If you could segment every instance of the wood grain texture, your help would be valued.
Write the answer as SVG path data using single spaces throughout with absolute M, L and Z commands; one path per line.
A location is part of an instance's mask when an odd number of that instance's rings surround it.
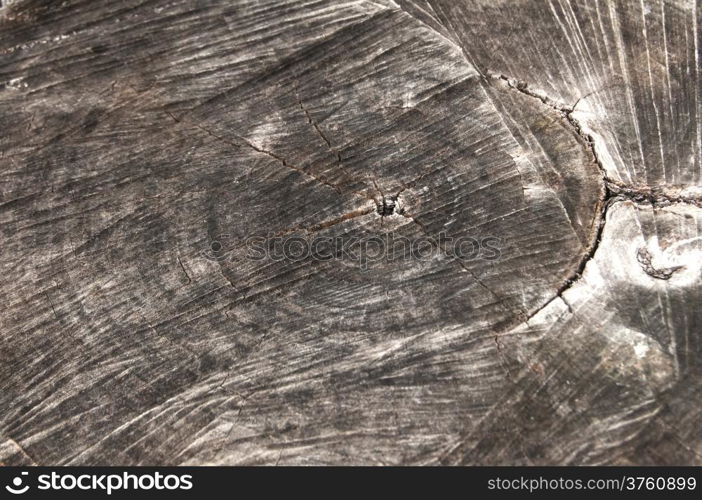
M 685 1 L 313 1 L 19 0 L 0 9 L 0 281 L 0 463 L 22 464 L 700 464 L 702 247 L 699 8 Z M 251 259 L 246 238 L 363 241 L 390 236 L 428 244 L 429 257 L 360 262 L 343 258 Z M 441 238 L 498 240 L 499 258 L 460 258 L 448 251 Z

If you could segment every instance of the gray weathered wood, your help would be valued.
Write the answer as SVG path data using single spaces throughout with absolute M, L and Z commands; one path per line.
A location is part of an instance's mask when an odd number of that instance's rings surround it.
M 702 448 L 701 360 L 702 154 L 699 8 L 693 2 L 436 0 L 318 1 L 19 0 L 0 9 L 0 266 L 0 463 L 25 464 L 699 464 Z M 366 270 L 346 259 L 252 260 L 244 243 L 250 236 L 359 239 L 390 235 L 417 242 L 442 235 L 454 238 L 499 238 L 499 259 L 459 259 L 434 246 L 431 258 L 370 262 Z

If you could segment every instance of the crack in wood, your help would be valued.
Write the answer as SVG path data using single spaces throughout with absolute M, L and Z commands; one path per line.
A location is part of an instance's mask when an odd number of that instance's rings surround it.
M 644 247 L 640 247 L 637 252 L 637 260 L 645 272 L 651 277 L 662 280 L 669 280 L 675 272 L 686 267 L 681 265 L 669 267 L 661 268 L 654 267 L 652 264 L 652 254 Z

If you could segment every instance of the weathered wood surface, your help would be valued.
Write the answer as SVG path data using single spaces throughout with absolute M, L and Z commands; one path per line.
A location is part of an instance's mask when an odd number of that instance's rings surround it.
M 0 266 L 0 463 L 14 464 L 702 464 L 701 303 L 702 98 L 699 74 L 701 6 L 685 1 L 541 1 L 457 0 L 295 1 L 25 0 L 0 9 Z M 500 238 L 499 259 L 459 259 L 435 248 L 430 258 L 371 262 L 366 270 L 343 259 L 251 260 L 241 242 L 253 235 L 366 238 L 390 234 L 417 241 L 442 234 L 455 238 Z

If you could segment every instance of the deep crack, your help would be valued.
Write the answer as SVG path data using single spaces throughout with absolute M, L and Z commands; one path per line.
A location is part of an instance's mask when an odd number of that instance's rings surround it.
M 503 75 L 487 73 L 488 77 L 505 81 L 510 88 L 530 97 L 537 99 L 562 115 L 574 129 L 576 133 L 583 141 L 593 158 L 601 174 L 603 181 L 603 189 L 600 195 L 591 233 L 591 240 L 574 270 L 557 289 L 554 296 L 528 315 L 525 322 L 537 315 L 556 299 L 560 298 L 572 314 L 573 310 L 571 306 L 564 298 L 563 294 L 576 283 L 583 273 L 588 262 L 593 258 L 600 243 L 605 223 L 607 209 L 614 196 L 609 187 L 609 180 L 604 167 L 596 152 L 593 136 L 586 134 L 579 123 L 572 115 L 575 106 L 569 108 L 558 104 L 548 97 L 530 90 L 527 83 L 509 78 Z
M 619 196 L 638 202 L 647 202 L 651 204 L 662 206 L 674 203 L 688 203 L 702 208 L 702 197 L 668 194 L 664 187 L 638 186 L 632 186 L 610 178 L 598 156 L 595 146 L 595 141 L 591 134 L 586 133 L 580 123 L 572 116 L 579 101 L 591 94 L 580 97 L 572 107 L 561 104 L 541 93 L 531 90 L 526 82 L 508 77 L 501 74 L 487 73 L 488 77 L 505 81 L 510 88 L 540 101 L 562 115 L 571 125 L 579 137 L 585 142 L 597 165 L 607 189 L 606 200 Z
M 556 291 L 555 295 L 544 304 L 528 315 L 527 321 L 537 315 L 557 298 L 561 299 L 572 314 L 572 306 L 564 299 L 563 294 L 576 283 L 583 273 L 588 262 L 593 258 L 601 240 L 608 208 L 615 200 L 628 199 L 638 203 L 648 203 L 652 205 L 661 207 L 676 203 L 686 203 L 702 207 L 702 199 L 690 196 L 678 195 L 673 195 L 666 193 L 664 188 L 658 187 L 640 187 L 628 186 L 609 177 L 598 155 L 593 136 L 585 132 L 578 120 L 573 117 L 573 113 L 580 99 L 571 107 L 562 105 L 545 95 L 531 90 L 526 82 L 510 78 L 501 74 L 486 73 L 488 77 L 505 81 L 509 88 L 540 101 L 563 116 L 582 140 L 593 157 L 603 180 L 604 190 L 598 202 L 597 215 L 593 223 L 592 239 L 585 251 L 575 270 Z M 659 278 L 664 279 L 670 278 L 667 269 Z M 651 276 L 659 277 L 658 273 L 654 272 Z

